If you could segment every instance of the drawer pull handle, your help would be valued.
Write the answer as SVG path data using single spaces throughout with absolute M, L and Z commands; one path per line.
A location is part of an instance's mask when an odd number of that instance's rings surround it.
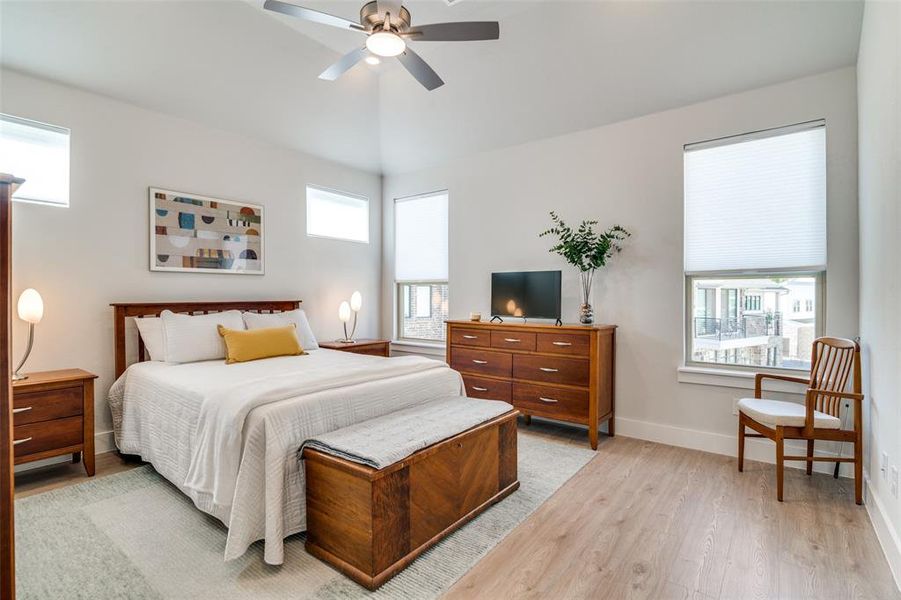
M 547 373 L 555 373 L 559 371 L 559 370 L 554 368 L 540 367 L 540 370 Z
M 520 343 L 521 341 L 520 339 L 510 338 L 505 338 L 504 341 L 510 343 Z
M 13 446 L 15 446 L 30 441 L 34 438 L 33 437 L 29 437 L 25 438 L 16 440 L 13 441 Z
M 463 335 L 463 338 L 466 339 L 478 339 L 478 336 L 476 335 Z
M 17 414 L 29 411 L 33 409 L 32 405 L 27 407 L 15 408 L 12 410 L 13 414 Z
M 472 389 L 473 391 L 482 392 L 488 391 L 488 388 L 472 386 Z
M 488 361 L 483 360 L 473 359 L 472 362 L 476 364 L 483 365 L 489 364 L 488 363 Z
M 538 397 L 539 401 L 547 403 L 555 403 L 559 402 L 556 399 L 544 397 Z
M 552 345 L 565 347 L 572 346 L 572 342 L 554 341 Z

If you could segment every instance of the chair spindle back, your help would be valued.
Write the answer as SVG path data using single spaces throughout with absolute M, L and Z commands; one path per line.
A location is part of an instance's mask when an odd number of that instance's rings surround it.
M 845 392 L 853 368 L 853 383 L 855 392 L 860 393 L 860 349 L 857 343 L 848 339 L 828 337 L 822 337 L 814 340 L 812 350 L 812 362 L 810 388 L 822 390 L 829 392 Z M 841 401 L 840 397 L 825 393 L 817 395 L 815 410 L 837 417 L 840 416 Z

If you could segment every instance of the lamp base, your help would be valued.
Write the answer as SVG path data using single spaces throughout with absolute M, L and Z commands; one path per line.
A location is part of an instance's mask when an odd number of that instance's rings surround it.
M 19 381 L 24 380 L 28 378 L 28 375 L 16 374 L 12 375 L 11 379 L 13 380 L 11 381 Z
M 350 339 L 339 339 L 335 341 L 338 343 L 348 344 L 352 344 L 356 343 L 356 340 Z

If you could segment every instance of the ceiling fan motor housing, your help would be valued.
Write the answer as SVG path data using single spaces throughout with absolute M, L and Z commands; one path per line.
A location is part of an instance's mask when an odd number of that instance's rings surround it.
M 385 17 L 379 13 L 377 0 L 374 0 L 364 5 L 360 12 L 360 23 L 368 31 L 373 31 L 381 28 Z M 405 7 L 401 7 L 398 15 L 390 14 L 390 29 L 395 33 L 403 33 L 410 29 L 411 23 L 411 16 L 409 12 Z

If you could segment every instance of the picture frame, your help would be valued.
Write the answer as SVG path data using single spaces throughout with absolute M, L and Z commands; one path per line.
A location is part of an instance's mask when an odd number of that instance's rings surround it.
M 149 265 L 151 271 L 256 275 L 264 275 L 264 242 L 265 238 L 264 207 L 257 204 L 153 187 L 148 187 L 149 219 Z

